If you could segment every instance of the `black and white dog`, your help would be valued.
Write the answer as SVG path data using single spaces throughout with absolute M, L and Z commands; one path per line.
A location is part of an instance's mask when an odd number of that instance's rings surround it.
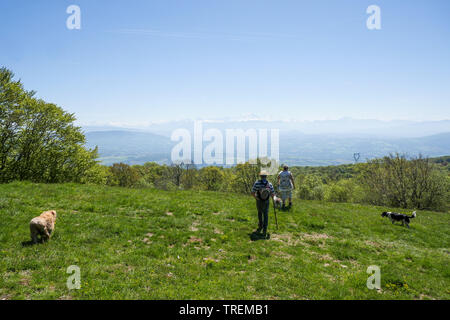
M 411 216 L 410 216 L 403 214 L 392 212 L 383 212 L 381 215 L 381 217 L 388 217 L 391 221 L 393 225 L 395 221 L 402 222 L 402 226 L 403 225 L 407 224 L 405 225 L 409 228 L 410 219 L 412 219 L 416 217 L 416 211 L 414 211 Z

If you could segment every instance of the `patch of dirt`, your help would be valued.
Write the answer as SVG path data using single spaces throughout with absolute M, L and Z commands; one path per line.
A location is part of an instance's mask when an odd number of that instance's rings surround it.
M 197 221 L 194 221 L 190 228 L 190 232 L 191 231 L 195 232 L 199 230 L 197 227 L 198 226 L 201 224 Z
M 171 212 L 166 212 L 166 215 L 171 216 L 173 216 L 173 213 Z
M 28 270 L 24 270 L 19 273 L 21 277 L 20 282 L 21 285 L 25 286 L 29 286 L 29 285 L 31 278 L 31 272 Z
M 300 296 L 296 294 L 292 294 L 291 296 L 290 294 L 290 298 L 296 300 L 308 300 L 307 298 Z
M 379 243 L 374 241 L 366 240 L 364 243 L 369 246 L 375 247 L 379 248 L 383 246 Z
M 23 278 L 20 280 L 20 284 L 24 286 L 29 286 L 30 280 L 29 278 Z
M 188 242 L 193 243 L 202 243 L 203 241 L 202 239 L 194 236 L 190 236 L 189 240 L 188 241 Z
M 328 254 L 323 254 L 325 255 L 321 255 L 320 260 L 330 261 L 334 261 L 333 257 L 332 257 Z
M 314 255 L 319 256 L 319 260 L 324 261 L 336 263 L 341 264 L 339 263 L 343 262 L 337 259 L 336 259 L 329 254 L 322 254 L 315 252 L 310 252 Z M 326 263 L 326 264 L 330 265 L 327 263 Z
M 297 239 L 293 239 L 293 238 L 292 234 L 272 234 L 271 237 L 272 240 L 284 243 L 290 246 L 294 246 L 300 243 L 304 244 L 299 240 Z
M 8 294 L 0 296 L 0 300 L 10 300 L 12 296 L 11 294 Z
M 357 267 L 361 265 L 355 260 L 351 259 L 350 261 L 349 259 L 350 264 L 355 267 Z
M 314 233 L 309 234 L 307 233 L 302 233 L 301 236 L 302 239 L 307 240 L 317 241 L 320 240 L 328 239 L 332 238 L 332 237 L 326 234 Z
M 224 233 L 220 230 L 216 228 L 214 230 L 215 235 L 216 234 L 222 234 Z
M 420 294 L 419 297 L 420 300 L 425 300 L 423 299 L 432 300 L 437 300 L 432 297 L 424 294 Z

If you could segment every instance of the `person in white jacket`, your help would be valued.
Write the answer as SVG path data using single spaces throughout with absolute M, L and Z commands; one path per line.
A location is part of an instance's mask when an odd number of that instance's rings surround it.
M 292 205 L 292 191 L 295 187 L 295 184 L 294 179 L 292 173 L 288 170 L 288 166 L 286 164 L 283 168 L 283 170 L 278 175 L 278 190 L 280 191 L 283 204 L 283 208 L 285 208 L 285 203 L 287 198 L 289 201 L 289 209 Z

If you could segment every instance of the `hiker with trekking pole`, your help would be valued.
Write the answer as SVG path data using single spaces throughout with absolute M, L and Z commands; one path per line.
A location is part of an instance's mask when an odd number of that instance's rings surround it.
M 267 237 L 268 217 L 270 205 L 270 199 L 274 197 L 275 191 L 273 186 L 267 179 L 268 173 L 264 170 L 260 172 L 260 179 L 255 182 L 252 189 L 252 195 L 256 200 L 256 204 L 258 212 L 258 219 L 259 221 L 258 228 L 256 231 L 257 234 L 261 234 L 261 236 L 265 238 Z M 275 220 L 276 218 L 276 210 L 275 213 Z M 276 224 L 278 228 L 277 219 Z M 275 205 L 274 208 L 275 211 Z

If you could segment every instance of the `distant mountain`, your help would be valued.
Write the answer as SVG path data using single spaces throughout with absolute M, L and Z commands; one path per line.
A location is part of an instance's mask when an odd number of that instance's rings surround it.
M 236 128 L 245 129 L 256 128 L 280 129 L 280 132 L 292 131 L 298 133 L 312 135 L 333 134 L 356 136 L 372 136 L 394 138 L 420 137 L 433 135 L 441 133 L 450 132 L 450 120 L 432 121 L 410 121 L 400 120 L 386 121 L 366 119 L 360 119 L 344 118 L 336 120 L 296 121 L 288 119 L 280 120 L 264 120 L 253 117 L 246 117 L 242 119 L 220 119 L 204 120 L 202 125 L 206 128 L 210 127 L 222 130 Z M 161 123 L 156 123 L 143 127 L 138 128 L 144 131 L 150 132 L 169 137 L 174 130 L 180 128 L 193 129 L 194 124 L 194 120 L 184 120 L 180 121 L 173 121 Z
M 280 132 L 286 132 L 291 131 L 297 134 L 319 135 L 328 134 L 334 135 L 334 134 L 354 136 L 372 136 L 387 138 L 406 138 L 421 137 L 450 132 L 450 120 L 430 121 L 412 121 L 398 120 L 386 121 L 367 119 L 360 119 L 344 118 L 336 120 L 296 121 L 288 118 L 281 120 L 275 120 L 259 119 L 254 115 L 233 119 L 211 119 L 203 120 L 203 126 L 206 128 L 215 128 L 221 130 L 236 128 L 244 129 L 255 128 L 280 129 Z M 194 120 L 181 120 L 177 121 L 160 122 L 134 128 L 120 127 L 109 124 L 83 127 L 86 132 L 107 131 L 115 130 L 128 131 L 149 132 L 164 136 L 169 137 L 173 131 L 180 128 L 184 128 L 193 131 Z
M 418 138 L 401 138 L 363 137 L 343 135 L 305 135 L 301 136 L 292 133 L 281 135 L 280 150 L 280 159 L 292 165 L 335 165 L 354 162 L 354 153 L 359 153 L 360 157 L 359 161 L 380 157 L 396 152 L 405 153 L 411 156 L 422 154 L 423 156 L 436 157 L 450 154 L 450 132 L 436 135 Z
M 436 157 L 450 154 L 450 131 L 445 133 L 423 137 L 405 138 L 376 136 L 352 134 L 306 134 L 293 130 L 280 130 L 280 161 L 293 165 L 335 165 L 354 162 L 353 153 L 360 153 L 360 161 L 384 156 L 388 154 L 397 152 L 412 155 L 422 154 L 425 156 Z M 161 163 L 170 163 L 170 154 L 175 143 L 166 136 L 149 132 L 135 131 L 115 130 L 113 131 L 95 131 L 86 133 L 88 147 L 99 146 L 100 159 L 103 163 L 109 165 L 116 162 L 124 162 L 130 164 L 142 164 L 149 161 L 155 161 Z M 205 130 L 210 126 L 217 127 L 215 122 L 214 124 L 205 124 Z M 257 123 L 252 123 L 254 128 L 258 128 Z M 241 128 L 237 124 L 233 123 L 236 127 Z M 234 127 L 228 124 L 228 128 Z M 185 129 L 191 129 L 187 125 Z M 174 127 L 173 130 L 181 127 Z
M 118 162 L 124 162 L 130 164 L 141 164 L 150 161 L 170 163 L 170 153 L 174 144 L 169 138 L 151 133 L 146 132 L 128 131 L 122 131 L 116 130 L 114 131 L 95 131 L 86 133 L 87 146 L 91 148 L 98 146 L 99 148 L 100 159 L 103 164 L 109 165 Z

